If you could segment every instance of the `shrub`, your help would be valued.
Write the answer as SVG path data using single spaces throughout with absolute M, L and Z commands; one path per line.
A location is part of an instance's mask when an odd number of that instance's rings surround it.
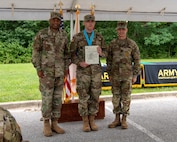
M 0 63 L 6 64 L 11 63 L 27 63 L 31 62 L 31 54 L 32 52 L 31 47 L 25 48 L 20 45 L 18 41 L 15 41 L 10 43 L 8 42 L 0 42 Z

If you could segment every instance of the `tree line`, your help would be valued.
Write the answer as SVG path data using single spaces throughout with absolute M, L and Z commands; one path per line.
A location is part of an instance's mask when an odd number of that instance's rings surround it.
M 177 23 L 157 22 L 128 22 L 128 37 L 136 41 L 140 49 L 141 54 L 141 58 L 145 59 L 152 58 L 173 58 L 177 56 L 177 33 L 176 31 L 177 27 Z M 34 37 L 39 30 L 48 27 L 49 24 L 48 21 L 0 21 L 0 64 L 17 63 L 31 63 L 32 48 L 33 42 Z M 116 30 L 117 22 L 115 21 L 97 21 L 95 28 L 98 32 L 102 34 L 108 46 L 112 39 L 116 38 L 117 34 Z M 68 39 L 70 39 L 70 21 L 64 21 L 65 30 L 68 34 Z M 81 31 L 84 27 L 81 21 Z

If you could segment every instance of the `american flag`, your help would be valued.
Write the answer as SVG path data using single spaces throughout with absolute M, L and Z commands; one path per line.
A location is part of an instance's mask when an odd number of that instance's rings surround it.
M 63 29 L 64 31 L 64 23 L 63 14 L 61 14 L 60 19 L 61 17 L 60 24 L 60 29 Z
M 65 75 L 64 84 L 64 88 L 65 92 L 64 90 L 65 94 L 65 102 L 69 102 L 71 99 L 71 89 L 70 80 L 69 69 L 66 76 Z
M 64 102 L 69 102 L 71 98 L 71 92 L 70 77 L 69 70 L 68 68 L 67 74 L 64 79 L 64 87 L 63 91 L 64 97 Z M 60 29 L 63 29 L 64 31 L 64 24 L 63 13 L 64 12 L 60 11 L 60 19 L 61 17 L 60 24 Z

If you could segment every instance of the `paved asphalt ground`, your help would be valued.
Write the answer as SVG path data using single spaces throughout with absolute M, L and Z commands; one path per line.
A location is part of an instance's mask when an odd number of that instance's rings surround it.
M 156 93 L 132 94 L 132 100 L 130 114 L 128 117 L 128 121 L 129 129 L 123 130 L 119 127 L 110 130 L 107 126 L 114 118 L 112 111 L 112 103 L 110 97 L 104 97 L 105 101 L 105 118 L 103 119 L 96 120 L 99 130 L 95 132 L 82 132 L 82 121 L 68 122 L 58 124 L 65 129 L 66 133 L 61 135 L 53 133 L 53 137 L 44 137 L 42 133 L 43 123 L 40 119 L 41 118 L 40 105 L 40 101 L 21 102 L 13 103 L 0 103 L 0 106 L 2 106 L 9 109 L 9 110 L 14 116 L 20 125 L 22 130 L 23 136 L 25 140 L 29 140 L 31 142 L 177 142 L 177 92 L 165 92 L 161 93 Z

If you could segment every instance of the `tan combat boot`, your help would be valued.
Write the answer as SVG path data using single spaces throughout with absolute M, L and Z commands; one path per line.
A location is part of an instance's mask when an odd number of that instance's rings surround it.
M 51 136 L 52 136 L 52 132 L 50 124 L 49 119 L 45 119 L 47 120 L 44 120 L 44 125 L 43 132 L 44 136 L 48 137 Z
M 90 130 L 90 128 L 88 116 L 82 116 L 83 122 L 83 131 L 85 132 L 89 132 Z
M 128 116 L 124 115 L 123 115 L 122 119 L 121 128 L 123 129 L 127 129 L 128 127 L 126 120 L 126 117 Z
M 118 113 L 117 112 L 115 119 L 112 123 L 108 125 L 108 128 L 114 128 L 118 126 L 121 126 L 120 118 L 120 114 Z
M 95 117 L 94 115 L 89 115 L 89 119 L 91 130 L 96 131 L 98 130 L 98 128 L 95 123 L 94 121 Z
M 59 134 L 64 134 L 65 132 L 63 129 L 58 126 L 58 120 L 59 119 L 55 118 L 53 120 L 52 118 L 52 123 L 51 127 L 52 131 L 53 131 Z

